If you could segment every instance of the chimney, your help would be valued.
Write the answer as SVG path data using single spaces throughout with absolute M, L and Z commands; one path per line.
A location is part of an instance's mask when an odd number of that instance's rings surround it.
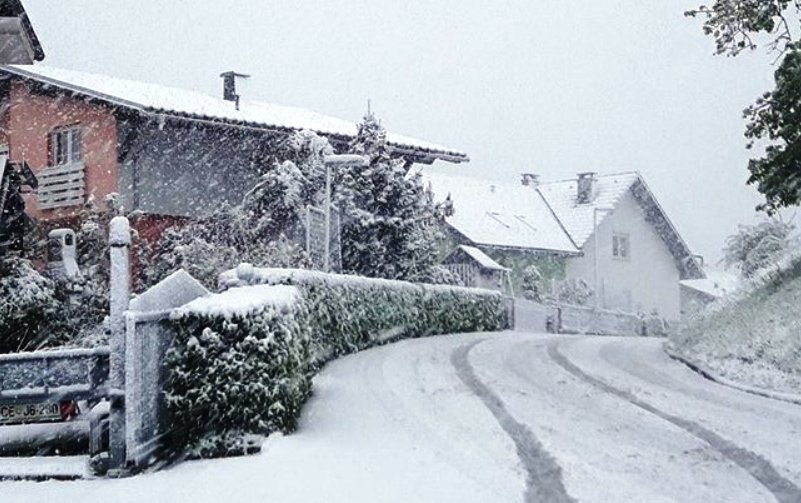
M 521 173 L 521 181 L 522 185 L 527 186 L 537 187 L 539 184 L 539 175 L 534 173 Z
M 584 172 L 582 173 L 578 173 L 577 188 L 577 204 L 585 204 L 590 203 L 594 200 L 596 187 L 596 172 Z
M 250 75 L 243 74 L 232 71 L 221 73 L 219 77 L 223 78 L 223 99 L 227 101 L 232 101 L 236 103 L 236 109 L 239 110 L 239 103 L 240 97 L 236 92 L 236 78 L 249 78 Z

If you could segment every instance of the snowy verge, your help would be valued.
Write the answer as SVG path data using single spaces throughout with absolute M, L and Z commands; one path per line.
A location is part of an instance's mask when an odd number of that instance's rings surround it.
M 46 480 L 50 479 L 63 480 L 85 479 L 90 477 L 87 468 L 87 456 L 36 456 L 29 457 L 0 458 L 0 477 L 4 480 Z
M 714 370 L 708 365 L 699 361 L 683 355 L 678 352 L 668 344 L 664 344 L 663 348 L 666 354 L 671 358 L 681 363 L 711 381 L 748 393 L 764 397 L 801 405 L 801 395 L 751 385 L 747 385 L 725 377 Z
M 724 378 L 748 386 L 792 393 L 801 388 L 801 316 L 797 307 L 801 304 L 801 256 L 796 256 L 769 270 L 763 272 L 744 289 L 716 303 L 675 327 L 670 336 L 671 347 L 677 354 L 703 364 Z

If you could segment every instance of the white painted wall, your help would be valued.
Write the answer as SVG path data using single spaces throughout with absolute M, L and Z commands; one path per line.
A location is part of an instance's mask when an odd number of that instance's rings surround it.
M 648 314 L 655 308 L 664 319 L 677 320 L 680 316 L 679 271 L 666 245 L 650 224 L 646 222 L 644 212 L 631 194 L 627 192 L 621 199 L 614 211 L 606 216 L 599 227 L 599 259 L 598 270 L 601 307 L 636 312 L 641 311 Z M 567 259 L 566 276 L 570 279 L 583 279 L 593 288 L 594 252 L 594 235 L 583 246 L 583 256 Z M 612 256 L 613 233 L 628 234 L 630 246 L 629 260 L 622 260 Z

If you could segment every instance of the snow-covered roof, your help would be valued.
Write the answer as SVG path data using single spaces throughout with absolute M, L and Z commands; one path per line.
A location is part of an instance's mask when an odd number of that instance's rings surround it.
M 509 269 L 501 265 L 494 260 L 479 249 L 475 247 L 466 245 L 459 245 L 457 248 L 465 253 L 479 264 L 482 268 L 493 270 L 508 271 Z
M 447 218 L 447 224 L 474 244 L 498 247 L 545 250 L 568 253 L 579 253 L 578 249 L 572 242 L 539 193 L 533 187 L 525 187 L 518 183 L 508 183 L 475 178 L 428 173 L 422 170 L 424 182 L 430 186 L 437 200 L 443 200 L 450 195 L 454 208 L 454 214 Z
M 582 249 L 594 231 L 594 226 L 599 225 L 610 215 L 625 194 L 631 193 L 646 214 L 646 219 L 660 236 L 673 256 L 682 279 L 695 279 L 704 277 L 704 272 L 688 247 L 644 180 L 638 172 L 624 172 L 606 175 L 594 175 L 593 192 L 589 201 L 585 203 L 578 203 L 578 179 L 542 183 L 538 186 L 538 190 L 577 246 Z
M 596 210 L 613 209 L 621 198 L 640 177 L 635 171 L 624 173 L 596 176 L 594 197 L 590 202 L 581 204 L 577 203 L 577 179 L 549 182 L 545 182 L 539 185 L 538 189 L 560 221 L 576 245 L 581 248 L 594 231 L 594 214 Z M 598 226 L 609 213 L 608 211 L 597 211 Z
M 0 66 L 0 72 L 11 74 L 86 96 L 142 112 L 177 116 L 186 119 L 209 121 L 223 125 L 241 125 L 268 130 L 311 130 L 327 136 L 347 139 L 357 135 L 357 123 L 299 108 L 277 105 L 260 101 L 242 99 L 238 111 L 235 103 L 194 91 L 100 75 L 36 65 L 16 66 L 17 65 Z M 389 132 L 387 136 L 389 144 L 399 153 L 418 157 L 421 162 L 430 162 L 437 159 L 453 162 L 465 162 L 470 160 L 464 152 L 428 142 Z
M 448 176 L 420 170 L 424 179 L 429 183 L 436 199 L 443 201 L 449 194 L 454 204 L 454 215 L 447 218 L 448 224 L 473 244 L 484 246 L 556 251 L 567 253 L 578 253 L 593 233 L 596 217 L 598 226 L 612 212 L 626 193 L 631 193 L 647 214 L 646 218 L 665 242 L 674 258 L 683 279 L 704 278 L 704 272 L 638 172 L 628 172 L 595 176 L 593 195 L 588 203 L 577 203 L 578 179 L 539 183 L 538 185 L 494 181 L 458 176 Z
M 736 275 L 724 271 L 712 270 L 705 270 L 707 278 L 681 280 L 680 284 L 685 287 L 690 289 L 695 290 L 715 298 L 721 298 L 734 292 L 743 286 L 741 279 Z

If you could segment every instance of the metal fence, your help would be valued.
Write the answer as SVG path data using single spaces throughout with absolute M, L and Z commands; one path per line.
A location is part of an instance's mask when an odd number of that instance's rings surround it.
M 175 336 L 175 332 L 169 322 L 170 313 L 176 308 L 210 292 L 183 270 L 179 270 L 131 301 L 125 314 L 124 341 L 125 406 L 124 411 L 124 468 L 135 470 L 148 466 L 161 446 L 161 442 L 168 429 L 163 391 L 165 382 L 164 358 Z
M 125 465 L 129 468 L 138 469 L 148 466 L 161 445 L 161 441 L 167 430 L 163 397 L 164 379 L 163 361 L 175 335 L 168 322 L 170 311 L 146 312 L 130 312 L 126 312 L 125 404 Z
M 525 332 L 542 333 L 554 330 L 549 324 L 549 318 L 554 319 L 556 312 L 554 307 L 546 305 L 526 299 L 516 298 L 514 303 L 515 325 L 515 330 Z
M 594 334 L 603 335 L 641 335 L 642 320 L 637 316 L 633 314 L 582 306 L 561 304 L 556 306 L 556 325 L 560 333 Z
M 109 347 L 100 347 L 92 349 L 69 349 L 0 355 L 0 404 L 8 404 L 47 401 L 82 400 L 102 399 L 107 393 L 107 382 L 109 370 Z

